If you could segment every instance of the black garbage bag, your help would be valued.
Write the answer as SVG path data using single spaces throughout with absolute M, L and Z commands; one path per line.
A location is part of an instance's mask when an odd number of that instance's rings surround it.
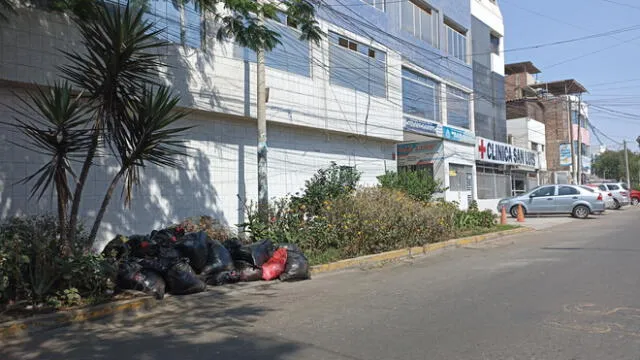
M 130 249 L 130 255 L 139 258 L 152 257 L 156 256 L 157 247 L 155 243 L 151 240 L 149 236 L 145 235 L 132 235 L 127 238 L 129 239 L 127 243 Z
M 226 284 L 236 283 L 236 282 L 240 281 L 240 276 L 238 272 L 234 270 L 229 271 L 224 271 L 208 275 L 205 281 L 209 285 L 218 286 Z
M 166 275 L 166 280 L 168 287 L 168 293 L 175 295 L 183 295 L 196 293 L 204 291 L 206 288 L 206 284 L 201 280 L 197 276 L 190 265 L 188 259 L 180 259 L 169 268 Z
M 150 239 L 154 242 L 160 246 L 173 246 L 178 240 L 175 229 L 163 229 L 158 231 L 154 230 L 150 235 Z
M 262 280 L 262 267 L 255 267 L 250 263 L 242 261 L 239 261 L 235 263 L 236 270 L 238 274 L 239 281 L 245 282 L 256 281 Z
M 233 253 L 243 246 L 242 242 L 238 239 L 237 238 L 234 238 L 223 241 L 223 245 L 232 255 L 233 257 Z
M 162 276 L 154 270 L 142 268 L 140 263 L 133 261 L 128 261 L 121 264 L 117 278 L 117 287 L 124 290 L 128 289 L 140 291 L 153 295 L 158 299 L 162 299 L 164 297 L 166 284 Z
M 199 232 L 186 234 L 180 241 L 176 243 L 175 247 L 180 253 L 184 257 L 188 258 L 191 266 L 196 273 L 200 273 L 207 264 L 208 254 L 208 237 L 205 231 L 201 231 Z
M 106 245 L 102 252 L 103 257 L 110 258 L 118 260 L 120 259 L 125 258 L 129 255 L 130 249 L 128 243 L 128 238 L 121 235 L 118 235 Z
M 278 277 L 282 281 L 288 281 L 305 280 L 310 278 L 309 269 L 309 265 L 308 261 L 302 252 L 290 250 L 287 250 L 287 259 L 284 272 Z
M 216 274 L 225 271 L 230 271 L 234 270 L 234 264 L 231 255 L 227 249 L 217 240 L 208 240 L 208 256 L 206 264 L 201 273 L 206 276 Z
M 145 278 L 144 282 L 145 288 L 144 292 L 155 296 L 155 298 L 159 300 L 164 298 L 165 293 L 166 289 L 166 284 L 164 279 L 161 274 L 155 271 L 148 269 L 143 268 L 141 271 Z
M 234 261 L 245 261 L 256 267 L 260 267 L 272 257 L 274 251 L 274 247 L 272 243 L 268 238 L 259 242 L 230 249 L 231 255 Z
M 285 248 L 285 249 L 294 251 L 302 253 L 302 252 L 298 246 L 298 245 L 291 243 L 281 243 L 276 246 L 279 248 Z

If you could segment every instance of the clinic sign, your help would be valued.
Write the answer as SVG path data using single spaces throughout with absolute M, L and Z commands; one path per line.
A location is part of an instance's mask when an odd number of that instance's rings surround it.
M 484 162 L 508 165 L 521 166 L 539 169 L 538 158 L 538 154 L 531 150 L 514 146 L 510 144 L 495 141 L 479 137 L 476 137 L 476 160 Z
M 475 135 L 472 131 L 464 129 L 456 128 L 441 124 L 437 122 L 426 120 L 417 119 L 405 116 L 404 121 L 404 131 L 407 131 L 423 135 L 441 138 L 452 141 L 469 144 L 475 144 Z

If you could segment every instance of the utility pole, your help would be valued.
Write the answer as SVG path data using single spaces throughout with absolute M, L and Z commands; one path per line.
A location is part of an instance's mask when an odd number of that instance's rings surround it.
M 582 184 L 582 135 L 581 137 L 582 131 L 581 106 L 581 92 L 578 96 L 578 102 L 577 111 L 576 115 L 578 124 L 577 127 L 578 134 L 577 135 L 578 140 L 577 141 L 577 149 L 578 147 L 577 156 L 577 184 L 580 185 Z
M 572 120 L 572 101 L 570 95 L 567 94 L 567 90 L 565 88 L 565 94 L 567 103 L 568 115 L 568 121 L 569 141 L 571 152 L 571 176 L 573 181 L 572 184 L 577 184 L 576 170 L 577 166 L 576 155 L 576 149 L 573 144 L 574 135 L 573 131 Z
M 259 218 L 266 223 L 268 222 L 268 194 L 267 161 L 267 150 L 268 152 L 267 139 L 266 106 L 266 95 L 265 50 L 261 47 L 256 51 L 257 57 L 257 118 L 258 140 L 257 149 L 258 183 L 258 208 Z M 260 10 L 258 13 L 258 24 L 262 25 L 264 21 L 264 14 Z
M 626 173 L 626 179 L 627 185 L 631 190 L 630 174 L 628 157 L 627 144 L 626 140 L 623 141 L 624 150 L 624 154 Z

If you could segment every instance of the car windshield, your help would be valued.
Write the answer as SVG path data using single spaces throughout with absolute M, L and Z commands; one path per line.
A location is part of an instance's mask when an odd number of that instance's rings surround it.
M 627 184 L 622 183 L 621 186 L 623 189 L 628 190 L 629 190 L 629 186 L 628 188 Z
M 588 186 L 579 186 L 582 188 L 591 192 L 595 192 L 596 191 L 592 188 Z

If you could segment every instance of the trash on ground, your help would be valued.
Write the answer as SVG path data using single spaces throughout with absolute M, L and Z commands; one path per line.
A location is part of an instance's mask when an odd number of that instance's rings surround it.
M 302 252 L 293 250 L 291 249 L 287 249 L 287 256 L 285 268 L 283 273 L 278 277 L 282 281 L 288 281 L 305 280 L 310 278 L 309 269 L 309 264 L 307 259 Z
M 280 248 L 274 252 L 272 257 L 268 261 L 262 265 L 262 270 L 263 274 L 262 278 L 267 281 L 272 280 L 277 278 L 284 272 L 287 259 L 287 250 L 284 248 Z
M 285 281 L 309 279 L 309 266 L 308 261 L 298 246 L 291 243 L 281 243 L 276 246 L 268 238 L 252 244 L 243 244 L 239 239 L 229 239 L 222 243 L 216 239 L 212 239 L 204 231 L 188 233 L 181 226 L 151 231 L 149 235 L 118 236 L 108 243 L 102 253 L 106 257 L 113 260 L 114 269 L 118 269 L 116 283 L 118 289 L 142 291 L 162 300 L 166 292 L 175 295 L 185 295 L 205 291 L 207 285 L 218 286 L 240 282 L 279 279 Z
M 207 243 L 208 237 L 205 231 L 201 231 L 201 232 L 185 234 L 176 245 L 176 249 L 180 252 L 182 256 L 188 258 L 191 266 L 196 273 L 200 273 L 206 265 L 208 257 L 208 247 Z
M 168 292 L 173 295 L 186 295 L 205 291 L 206 285 L 203 281 L 199 279 L 190 265 L 188 259 L 180 259 L 167 270 L 166 279 L 168 287 Z

